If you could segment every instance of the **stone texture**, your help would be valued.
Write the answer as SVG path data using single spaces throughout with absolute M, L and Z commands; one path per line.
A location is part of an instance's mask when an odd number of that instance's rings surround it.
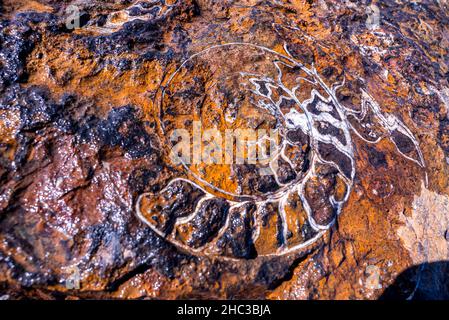
M 142 298 L 165 299 L 196 298 L 343 299 L 377 299 L 391 286 L 390 297 L 404 298 L 419 292 L 421 298 L 445 298 L 449 296 L 448 272 L 449 188 L 449 77 L 449 8 L 446 1 L 373 1 L 379 10 L 379 24 L 364 1 L 298 0 L 274 0 L 210 1 L 206 0 L 102 1 L 2 0 L 0 8 L 0 297 L 53 299 L 78 298 Z M 237 42 L 251 43 L 285 55 L 285 48 L 308 68 L 315 68 L 328 85 L 345 82 L 336 92 L 337 99 L 348 109 L 361 110 L 364 89 L 376 100 L 384 115 L 391 115 L 406 127 L 418 143 L 418 147 L 400 131 L 387 132 L 375 114 L 367 114 L 364 124 L 348 116 L 351 126 L 361 134 L 352 136 L 356 169 L 351 192 L 337 219 L 327 196 L 345 194 L 336 170 L 323 165 L 318 171 L 318 178 L 306 186 L 307 197 L 318 210 L 314 218 L 322 224 L 335 221 L 315 243 L 287 254 L 279 254 L 279 217 L 269 205 L 261 210 L 265 231 L 255 244 L 247 234 L 253 223 L 239 212 L 231 212 L 224 200 L 210 200 L 206 209 L 184 229 L 189 236 L 183 249 L 151 228 L 149 209 L 144 211 L 174 178 L 184 175 L 183 169 L 168 161 L 166 139 L 160 132 L 161 119 L 158 101 L 162 84 L 186 59 L 210 46 Z M 230 211 L 233 224 L 210 252 L 194 253 L 189 247 L 210 242 L 222 222 L 221 214 Z M 254 168 L 241 167 L 239 183 L 248 190 L 271 191 L 275 182 L 251 177 Z M 296 150 L 299 166 L 306 172 L 310 141 L 300 133 L 295 135 L 302 149 Z M 173 90 L 184 89 L 180 99 L 195 99 L 203 87 L 180 81 Z M 217 70 L 238 70 L 250 56 L 230 56 Z M 297 214 L 299 223 L 305 223 L 299 199 L 290 199 L 287 218 Z M 205 173 L 206 179 L 219 182 L 230 174 L 224 169 Z M 333 150 L 324 150 L 330 161 L 351 167 Z M 191 206 L 198 192 L 186 186 L 184 202 Z M 288 241 L 304 241 L 312 237 L 305 225 L 301 238 L 293 232 Z M 78 28 L 73 28 L 72 5 L 76 5 L 81 15 Z M 192 79 L 205 78 L 209 69 L 193 68 Z M 213 91 L 218 102 L 228 101 L 227 89 Z M 383 137 L 378 143 L 366 143 L 373 135 Z M 257 126 L 260 119 L 249 119 L 248 126 Z M 161 211 L 159 215 L 174 219 L 170 211 Z M 426 262 L 439 263 L 436 267 L 417 266 Z M 420 166 L 418 151 L 422 152 L 424 165 Z M 265 116 L 263 124 L 271 124 L 273 119 Z M 343 139 L 333 128 L 328 133 Z M 285 182 L 292 179 L 284 169 Z M 175 210 L 176 219 L 185 213 Z M 228 255 L 239 259 L 223 259 Z

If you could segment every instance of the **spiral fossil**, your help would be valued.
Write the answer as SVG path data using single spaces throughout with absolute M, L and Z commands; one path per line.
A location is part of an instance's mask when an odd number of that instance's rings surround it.
M 313 66 L 307 67 L 292 55 L 285 43 L 282 53 L 262 46 L 248 43 L 228 43 L 210 47 L 192 56 L 167 77 L 160 94 L 159 125 L 162 139 L 172 148 L 171 133 L 181 127 L 193 131 L 193 123 L 199 122 L 205 127 L 214 127 L 219 129 L 248 127 L 255 130 L 269 129 L 278 134 L 279 138 L 267 161 L 258 163 L 194 164 L 181 160 L 183 174 L 171 180 L 161 192 L 141 194 L 137 202 L 137 215 L 160 236 L 178 247 L 198 255 L 217 256 L 230 259 L 245 259 L 258 256 L 271 256 L 287 254 L 311 246 L 333 225 L 351 194 L 356 170 L 353 136 L 357 136 L 366 143 L 376 144 L 386 137 L 393 142 L 399 154 L 421 167 L 425 166 L 418 142 L 404 123 L 395 115 L 383 112 L 380 106 L 366 90 L 361 89 L 361 108 L 356 110 L 342 104 L 337 97 L 337 91 L 344 85 L 344 81 L 329 86 Z M 272 142 L 269 137 L 263 135 L 252 142 L 259 146 Z M 238 65 L 228 61 L 239 61 Z

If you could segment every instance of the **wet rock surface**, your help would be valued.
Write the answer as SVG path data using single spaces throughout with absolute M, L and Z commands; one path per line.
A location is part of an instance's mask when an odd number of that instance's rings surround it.
M 212 1 L 204 0 L 98 1 L 2 0 L 0 10 L 0 295 L 15 299 L 118 298 L 180 299 L 185 298 L 354 299 L 405 298 L 416 293 L 422 298 L 444 298 L 448 296 L 449 224 L 449 6 L 443 1 L 332 1 L 272 0 Z M 280 131 L 278 168 L 264 163 L 183 165 L 172 161 L 170 134 L 176 129 L 192 130 L 199 120 L 205 129 L 276 129 Z

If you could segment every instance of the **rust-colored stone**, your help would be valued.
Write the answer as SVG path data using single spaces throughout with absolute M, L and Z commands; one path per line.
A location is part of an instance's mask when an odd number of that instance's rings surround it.
M 143 298 L 160 299 L 201 298 L 332 299 L 421 298 L 449 298 L 448 268 L 449 192 L 449 8 L 444 1 L 400 1 L 344 2 L 335 0 L 149 1 L 2 1 L 0 11 L 0 296 L 13 299 Z M 170 135 L 179 128 L 191 133 L 200 122 L 199 134 L 214 137 L 198 149 L 192 140 L 193 158 L 214 145 L 221 134 L 224 142 L 226 130 L 277 130 L 281 137 L 276 142 L 279 159 L 277 168 L 267 162 L 219 163 L 177 163 L 170 153 L 177 142 Z M 223 160 L 239 151 L 234 146 L 221 155 Z M 250 158 L 251 146 L 240 150 L 243 158 Z

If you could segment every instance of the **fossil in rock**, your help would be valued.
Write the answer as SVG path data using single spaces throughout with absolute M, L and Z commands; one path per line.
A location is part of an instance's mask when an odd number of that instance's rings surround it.
M 279 255 L 303 249 L 315 242 L 333 225 L 350 195 L 356 171 L 352 134 L 356 134 L 367 143 L 375 144 L 385 137 L 391 139 L 400 154 L 424 168 L 424 161 L 417 141 L 409 129 L 395 115 L 383 113 L 377 102 L 362 88 L 362 107 L 357 111 L 338 102 L 337 92 L 345 82 L 328 85 L 312 66 L 307 67 L 290 54 L 286 43 L 281 53 L 265 47 L 247 43 L 229 43 L 210 47 L 192 56 L 168 77 L 159 96 L 159 114 L 161 135 L 171 150 L 181 145 L 185 151 L 192 141 L 187 133 L 201 135 L 216 156 L 212 160 L 201 157 L 205 147 L 193 136 L 193 151 L 174 158 L 172 152 L 169 159 L 182 165 L 186 176 L 173 179 L 159 194 L 146 193 L 139 198 L 137 206 L 138 216 L 156 232 L 177 246 L 193 253 L 231 258 L 249 258 L 257 256 Z M 175 145 L 184 134 L 185 141 Z M 235 138 L 245 142 L 233 144 Z M 239 61 L 233 65 L 227 61 Z

